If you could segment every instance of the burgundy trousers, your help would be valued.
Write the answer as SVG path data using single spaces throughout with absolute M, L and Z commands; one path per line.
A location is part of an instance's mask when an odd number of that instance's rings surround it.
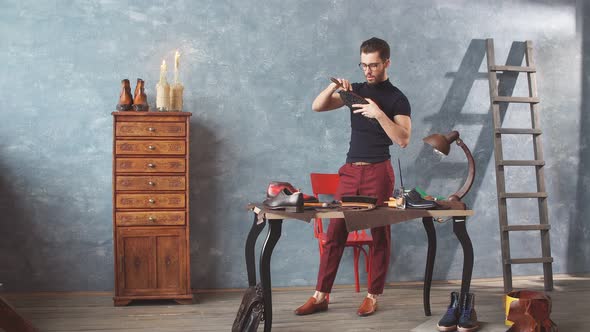
M 344 195 L 360 195 L 373 196 L 378 198 L 377 204 L 381 205 L 392 195 L 395 179 L 390 159 L 382 162 L 368 165 L 356 165 L 348 163 L 339 169 L 340 180 L 338 189 L 334 198 L 339 199 Z M 338 218 L 332 218 L 329 224 L 327 234 L 327 241 L 325 245 L 323 254 L 321 255 L 316 290 L 321 292 L 330 293 L 336 276 L 337 271 L 345 246 L 348 235 L 344 219 Z M 371 256 L 371 276 L 369 294 L 381 294 L 383 291 L 390 258 L 391 242 L 390 225 L 381 227 L 371 228 L 374 245 Z

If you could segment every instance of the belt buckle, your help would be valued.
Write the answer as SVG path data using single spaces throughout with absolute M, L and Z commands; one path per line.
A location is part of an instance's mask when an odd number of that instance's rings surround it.
M 360 161 L 362 162 L 353 162 L 352 164 L 356 166 L 364 166 L 369 165 L 372 163 L 364 162 Z

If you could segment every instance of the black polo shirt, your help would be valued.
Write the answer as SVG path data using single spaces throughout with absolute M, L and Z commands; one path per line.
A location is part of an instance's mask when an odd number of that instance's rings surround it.
M 350 109 L 351 129 L 351 134 L 350 145 L 346 161 L 348 163 L 361 161 L 375 163 L 390 159 L 389 146 L 394 143 L 387 135 L 376 119 L 365 118 L 361 113 L 354 114 Z M 407 97 L 388 80 L 372 85 L 366 82 L 362 83 L 353 83 L 352 86 L 353 91 L 363 97 L 372 99 L 380 108 L 393 122 L 394 115 L 404 115 L 411 116 L 411 108 Z

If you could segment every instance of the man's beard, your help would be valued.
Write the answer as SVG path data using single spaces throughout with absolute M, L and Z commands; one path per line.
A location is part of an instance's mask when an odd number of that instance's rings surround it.
M 366 80 L 369 85 L 375 85 L 380 83 L 384 81 L 385 80 L 384 77 L 386 76 L 382 75 L 378 75 L 380 76 L 374 75 L 373 76 L 373 80 L 371 83 L 366 76 Z

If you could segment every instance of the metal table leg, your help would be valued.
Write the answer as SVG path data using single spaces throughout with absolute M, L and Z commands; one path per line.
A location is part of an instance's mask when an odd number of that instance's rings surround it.
M 254 220 L 246 240 L 245 249 L 245 256 L 248 279 L 249 286 L 255 286 L 256 284 L 255 253 L 255 247 L 257 239 L 266 224 L 266 220 L 258 224 L 258 218 L 257 214 L 254 214 Z
M 268 219 L 269 229 L 265 242 L 262 249 L 262 253 L 260 259 L 260 274 L 264 300 L 264 331 L 267 332 L 271 331 L 272 325 L 272 309 L 270 263 L 272 252 L 281 235 L 282 224 L 283 220 L 281 219 Z
M 426 316 L 431 316 L 430 299 L 430 292 L 433 274 L 433 270 L 436 253 L 436 234 L 434 226 L 432 217 L 424 217 L 422 221 L 427 234 L 428 242 L 428 248 L 426 265 L 425 272 L 423 291 L 423 298 L 424 312 Z
M 472 275 L 474 259 L 473 249 L 471 241 L 466 229 L 466 217 L 453 217 L 453 229 L 454 233 L 461 244 L 463 251 L 464 258 L 463 267 L 462 277 L 461 292 L 461 303 L 463 303 L 464 298 L 469 291 Z

